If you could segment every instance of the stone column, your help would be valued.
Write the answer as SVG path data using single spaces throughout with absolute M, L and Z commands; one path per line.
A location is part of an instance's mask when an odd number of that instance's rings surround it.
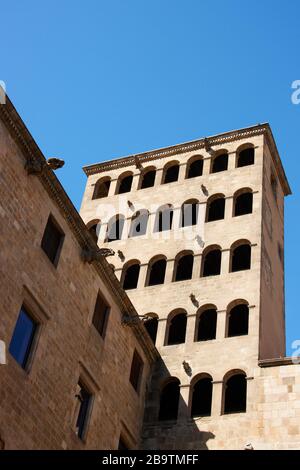
M 165 276 L 165 279 L 164 284 L 171 283 L 173 279 L 173 275 L 175 263 L 175 260 L 173 259 L 169 259 L 171 260 L 167 260 Z
M 192 278 L 193 280 L 201 278 L 200 277 L 201 272 L 202 254 L 197 254 L 194 256 L 194 260 Z
M 232 218 L 233 214 L 233 197 L 229 197 L 225 199 L 225 212 L 224 219 L 226 220 L 230 220 Z
M 247 387 L 246 406 L 246 411 L 253 411 L 253 404 L 256 403 L 257 403 L 257 396 L 256 398 L 257 391 L 255 385 L 255 381 L 253 376 L 246 377 Z
M 223 385 L 223 381 L 221 380 L 219 381 L 214 381 L 212 382 L 213 386 L 212 399 L 212 405 L 211 416 L 220 416 L 222 413 L 222 405 Z
M 190 384 L 184 384 L 180 385 L 180 395 L 178 411 L 178 421 L 182 421 L 180 422 L 186 421 L 189 417 L 189 400 L 190 388 Z
M 117 183 L 118 179 L 112 179 L 111 182 L 108 194 L 108 197 L 115 195 Z
M 156 175 L 154 187 L 158 186 L 162 184 L 163 170 L 163 168 L 158 168 L 156 172 Z
M 219 310 L 217 313 L 217 325 L 216 338 L 217 340 L 221 340 L 225 338 L 226 328 L 226 314 L 227 314 L 226 310 Z
M 134 191 L 136 191 L 138 189 L 138 185 L 140 177 L 140 173 L 134 173 L 133 175 L 133 179 L 131 188 L 131 192 Z
M 232 170 L 235 169 L 236 159 L 236 152 L 229 152 L 228 155 L 228 170 Z
M 159 348 L 164 346 L 165 337 L 166 333 L 167 321 L 166 317 L 158 320 L 158 325 L 156 341 L 156 347 Z
M 186 163 L 182 164 L 180 164 L 179 169 L 178 182 L 183 182 L 185 180 L 186 170 Z
M 228 274 L 230 266 L 229 267 L 230 259 L 230 249 L 225 249 L 223 250 L 222 251 L 221 269 L 221 275 Z
M 140 270 L 138 282 L 137 289 L 141 289 L 145 287 L 147 272 L 148 268 L 148 264 L 141 264 L 140 266 Z
M 196 314 L 192 314 L 187 316 L 186 338 L 185 341 L 188 344 L 192 344 L 194 341 L 195 337 L 196 319 L 197 318 Z
M 206 157 L 203 162 L 203 175 L 209 175 L 210 173 L 211 161 L 211 157 Z

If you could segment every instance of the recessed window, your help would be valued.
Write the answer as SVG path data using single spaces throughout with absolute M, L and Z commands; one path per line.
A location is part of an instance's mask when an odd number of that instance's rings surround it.
M 164 175 L 163 184 L 171 183 L 172 182 L 176 182 L 178 179 L 179 171 L 179 167 L 178 163 L 174 163 L 166 166 L 164 171 Z
M 189 161 L 187 167 L 187 174 L 186 178 L 188 179 L 200 176 L 202 176 L 203 172 L 203 160 L 201 157 L 197 158 L 194 157 L 192 160 L 193 161 Z
M 18 317 L 12 337 L 9 347 L 9 351 L 10 353 L 20 365 L 23 369 L 27 368 L 29 358 L 32 351 L 33 344 L 36 333 L 37 332 L 38 324 L 32 317 L 29 313 L 23 305 Z
M 144 325 L 148 333 L 154 344 L 155 344 L 157 335 L 158 323 L 158 319 L 157 315 L 153 314 L 152 313 L 152 317 L 151 317 L 144 322 Z
M 163 258 L 149 263 L 148 272 L 148 286 L 163 284 L 165 279 L 166 263 L 166 259 Z
M 108 319 L 110 308 L 106 301 L 104 299 L 99 292 L 96 302 L 93 316 L 92 323 L 101 336 L 104 337 L 105 335 Z
M 78 411 L 76 423 L 76 432 L 79 438 L 82 440 L 86 437 L 87 427 L 90 411 L 92 399 L 92 395 L 80 380 L 78 383 L 78 392 L 76 395 L 78 402 Z
M 225 171 L 228 169 L 228 153 L 221 153 L 213 158 L 212 163 L 211 169 L 211 173 L 215 173 Z
M 133 179 L 133 175 L 131 173 L 129 174 L 124 174 L 120 176 L 117 185 L 116 194 L 123 194 L 131 191 L 132 183 Z
M 246 412 L 246 404 L 247 386 L 246 375 L 242 372 L 230 376 L 224 383 L 225 390 L 224 397 L 224 414 L 235 413 Z
M 218 196 L 212 196 L 212 197 L 207 203 L 207 210 L 206 221 L 208 222 L 220 220 L 224 219 L 225 211 L 225 198 L 222 194 Z
M 180 312 L 175 315 L 171 314 L 171 320 L 169 321 L 168 330 L 168 335 L 166 344 L 169 345 L 181 344 L 185 342 L 186 334 L 186 332 L 187 316 L 185 312 Z
M 251 247 L 250 243 L 241 243 L 241 244 L 235 247 L 236 248 L 231 248 L 231 272 L 235 272 L 243 270 L 249 270 L 251 267 Z
M 234 196 L 234 215 L 235 217 L 252 213 L 253 205 L 253 193 L 249 191 L 245 191 Z
M 239 304 L 230 309 L 228 313 L 228 332 L 227 336 L 232 337 L 246 335 L 248 334 L 249 312 L 249 306 L 246 304 Z
M 181 210 L 181 221 L 180 223 L 181 227 L 184 227 L 197 225 L 198 219 L 199 206 L 199 202 L 196 200 L 189 200 L 191 201 L 187 201 L 182 205 Z
M 116 215 L 111 218 L 108 224 L 107 229 L 106 241 L 109 242 L 115 241 L 117 240 L 121 240 L 124 226 L 125 222 L 125 217 L 122 215 Z
M 196 340 L 200 342 L 201 341 L 205 341 L 212 340 L 216 338 L 217 316 L 217 311 L 215 307 L 211 308 L 202 309 L 198 317 L 197 337 Z
M 133 357 L 131 368 L 130 377 L 130 382 L 135 390 L 138 392 L 139 390 L 142 377 L 143 368 L 144 364 L 140 356 L 136 350 L 135 351 Z
M 141 184 L 140 188 L 143 189 L 149 188 L 154 186 L 156 174 L 156 170 L 154 169 L 148 169 L 144 170 L 141 176 L 142 180 L 141 179 Z
M 154 232 L 162 232 L 167 230 L 171 230 L 172 226 L 173 218 L 173 209 L 171 205 L 167 204 L 159 209 L 158 210 L 156 214 Z
M 129 266 L 125 267 L 124 266 L 123 277 L 123 288 L 124 290 L 128 290 L 137 288 L 140 270 L 140 263 L 138 262 L 132 262 Z
M 221 262 L 222 254 L 220 249 L 218 248 L 214 249 L 208 248 L 205 252 L 203 256 L 202 263 L 202 276 L 204 277 L 218 275 L 221 273 Z
M 212 379 L 211 375 L 206 377 L 201 377 L 194 385 L 192 389 L 192 398 L 191 417 L 202 417 L 211 415 L 212 395 Z
M 135 213 L 132 217 L 131 225 L 129 235 L 129 237 L 133 237 L 145 235 L 147 231 L 147 226 L 148 222 L 149 214 L 147 210 L 140 210 Z
M 239 151 L 237 157 L 237 167 L 242 167 L 252 165 L 254 164 L 254 148 L 252 147 Z
M 62 246 L 64 238 L 64 234 L 52 216 L 50 215 L 48 219 L 44 233 L 42 239 L 41 246 L 43 250 L 46 254 L 51 262 L 56 266 L 57 266 Z
M 109 192 L 111 181 L 111 180 L 108 176 L 107 178 L 103 178 L 97 181 L 97 182 L 95 185 L 93 196 L 92 200 L 93 199 L 97 199 L 107 197 Z
M 168 382 L 163 388 L 161 392 L 160 398 L 159 419 L 160 421 L 171 420 L 177 420 L 179 403 L 180 393 L 180 381 L 176 378 L 171 378 Z
M 177 256 L 176 263 L 175 274 L 174 281 L 182 281 L 191 279 L 192 277 L 194 258 L 193 254 L 183 254 Z

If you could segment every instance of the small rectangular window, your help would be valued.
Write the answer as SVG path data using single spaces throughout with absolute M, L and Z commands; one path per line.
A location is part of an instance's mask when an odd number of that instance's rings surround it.
M 81 381 L 78 381 L 78 386 L 79 392 L 75 395 L 79 402 L 77 419 L 76 420 L 76 432 L 79 438 L 83 440 L 86 434 L 88 421 L 92 398 L 92 395 L 87 389 Z
M 133 386 L 138 393 L 140 385 L 142 376 L 143 368 L 144 365 L 142 360 L 140 356 L 136 350 L 135 351 L 133 357 L 131 368 L 130 377 L 130 382 Z
M 28 362 L 29 357 L 32 350 L 33 343 L 34 339 L 37 329 L 38 325 L 36 321 L 32 319 L 32 318 L 25 308 L 23 305 L 18 317 L 12 337 L 9 347 L 9 352 L 21 366 L 24 369 L 26 369 Z
M 103 298 L 100 294 L 98 294 L 95 307 L 93 316 L 92 323 L 95 327 L 101 336 L 104 338 L 106 330 L 110 308 L 106 301 Z
M 64 238 L 64 234 L 57 224 L 53 217 L 50 215 L 48 219 L 41 243 L 42 248 L 47 255 L 50 261 L 56 266 L 57 266 L 58 261 Z

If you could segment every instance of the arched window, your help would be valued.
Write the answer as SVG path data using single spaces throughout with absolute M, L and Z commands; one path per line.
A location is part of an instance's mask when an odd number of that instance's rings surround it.
M 249 189 L 244 189 L 235 193 L 234 197 L 234 201 L 233 205 L 234 209 L 234 217 L 252 213 L 253 205 L 253 194 L 251 190 Z
M 234 302 L 234 305 L 229 305 L 227 313 L 227 337 L 232 337 L 246 335 L 248 334 L 249 314 L 249 305 L 244 301 Z
M 146 329 L 154 344 L 155 344 L 156 340 L 158 324 L 158 316 L 155 314 L 151 313 L 147 315 L 146 314 L 147 319 L 144 323 Z
M 247 383 L 246 378 L 246 374 L 242 371 L 237 371 L 228 374 L 228 378 L 224 378 L 224 414 L 235 413 L 246 412 Z
M 106 178 L 102 178 L 96 182 L 94 189 L 93 195 L 92 199 L 97 199 L 107 197 L 108 195 L 111 182 L 111 178 L 109 177 L 104 177 Z
M 155 168 L 151 167 L 143 170 L 141 176 L 140 189 L 144 189 L 148 188 L 153 187 L 155 182 L 156 172 Z
M 168 381 L 167 384 L 163 387 L 160 396 L 159 419 L 160 421 L 173 420 L 177 420 L 180 394 L 180 381 L 176 378 L 171 377 Z
M 121 194 L 126 193 L 131 191 L 131 188 L 133 179 L 133 175 L 131 172 L 127 172 L 119 176 L 117 185 L 116 190 L 116 194 Z
M 215 221 L 219 220 L 224 219 L 225 209 L 225 197 L 222 193 L 218 195 L 214 195 L 209 198 L 207 202 L 207 206 L 206 219 L 207 222 Z
M 107 228 L 107 232 L 106 241 L 109 242 L 117 240 L 121 240 L 122 236 L 123 229 L 125 221 L 125 217 L 122 215 L 116 215 L 111 218 L 108 224 Z
M 177 181 L 178 180 L 179 170 L 179 163 L 177 162 L 172 162 L 165 165 L 164 169 L 163 184 L 165 184 Z
M 140 269 L 140 262 L 137 260 L 132 260 L 125 265 L 123 269 L 122 278 L 123 289 L 125 290 L 129 290 L 137 288 Z
M 180 344 L 185 342 L 186 332 L 187 315 L 186 312 L 180 311 L 174 313 L 174 312 L 169 315 L 167 333 L 167 338 L 166 345 L 171 345 Z
M 216 338 L 217 316 L 217 308 L 213 305 L 208 305 L 201 308 L 198 313 L 197 318 L 196 341 L 203 341 L 212 340 Z
M 145 235 L 147 230 L 147 226 L 149 214 L 147 210 L 140 210 L 135 213 L 132 217 L 131 225 L 130 230 L 129 237 L 134 237 L 138 236 Z
M 236 167 L 242 167 L 255 164 L 254 163 L 255 158 L 255 154 L 254 147 L 249 145 L 250 144 L 246 144 L 246 149 L 244 145 L 238 149 L 237 150 L 237 156 Z
M 202 417 L 211 415 L 212 395 L 212 377 L 207 374 L 201 374 L 199 378 L 193 381 L 193 384 L 191 388 L 192 397 L 191 410 L 191 417 Z
M 99 219 L 95 219 L 97 220 L 90 221 L 87 225 L 87 227 L 95 242 L 97 243 L 98 241 L 99 234 L 101 227 L 101 223 Z
M 181 227 L 184 227 L 197 225 L 198 219 L 199 205 L 199 201 L 197 200 L 189 200 L 185 202 L 184 202 L 181 208 L 181 224 L 180 222 Z
M 177 255 L 175 262 L 175 266 L 174 281 L 180 281 L 187 280 L 192 278 L 193 266 L 194 258 L 193 253 L 189 253 L 185 252 Z
M 169 230 L 172 228 L 173 216 L 173 210 L 172 205 L 168 204 L 158 209 L 156 216 L 154 230 L 156 232 L 160 232 L 164 231 Z
M 148 281 L 147 285 L 150 286 L 162 284 L 164 283 L 166 267 L 166 258 L 159 258 L 155 257 L 154 259 L 150 261 L 148 269 Z
M 211 173 L 215 173 L 225 171 L 228 169 L 228 154 L 226 150 L 225 150 L 218 152 L 218 154 L 212 159 L 211 166 Z
M 221 252 L 221 248 L 217 246 L 216 247 L 212 246 L 213 247 L 207 247 L 202 256 L 202 277 L 217 275 L 221 274 L 221 260 L 222 256 Z
M 247 270 L 251 268 L 251 245 L 249 241 L 239 241 L 232 245 L 231 250 L 231 272 L 235 272 L 243 270 Z
M 200 156 L 194 156 L 188 161 L 187 166 L 186 179 L 202 176 L 203 172 L 203 158 Z

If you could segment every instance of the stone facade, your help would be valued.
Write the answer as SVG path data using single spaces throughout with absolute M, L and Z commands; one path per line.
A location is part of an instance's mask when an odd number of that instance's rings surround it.
M 255 449 L 268 448 L 299 448 L 300 435 L 298 426 L 300 401 L 299 386 L 300 375 L 298 366 L 283 358 L 285 354 L 283 231 L 284 227 L 284 198 L 290 191 L 270 128 L 264 124 L 193 142 L 84 167 L 88 179 L 80 213 L 87 225 L 98 223 L 98 244 L 115 249 L 116 255 L 110 260 L 119 279 L 123 283 L 125 270 L 133 261 L 140 265 L 137 288 L 128 290 L 128 294 L 140 315 L 155 314 L 158 318 L 158 329 L 155 344 L 161 356 L 153 371 L 151 384 L 146 403 L 143 434 L 143 449 L 243 449 L 249 442 Z M 246 375 L 247 391 L 246 412 L 224 414 L 224 397 L 227 377 L 240 370 Z M 197 380 L 203 374 L 210 376 L 213 384 L 211 415 L 191 418 L 192 391 Z M 180 395 L 177 421 L 158 421 L 161 390 L 171 377 L 180 381 Z M 249 309 L 249 328 L 247 335 L 227 337 L 229 308 L 241 301 L 247 302 Z M 216 339 L 198 342 L 195 335 L 201 310 L 204 306 L 215 306 L 217 311 Z M 244 240 L 251 245 L 251 269 L 231 273 L 232 248 Z M 206 248 L 213 246 L 222 247 L 221 275 L 202 277 L 201 271 Z M 187 319 L 185 342 L 168 345 L 167 338 L 172 316 L 178 311 L 186 312 Z M 191 279 L 174 283 L 174 274 L 177 264 L 177 254 L 189 251 L 193 253 L 194 261 Z M 181 207 L 184 202 L 195 198 L 199 203 L 198 226 L 180 228 Z M 158 235 L 155 232 L 157 209 L 167 204 L 173 205 L 174 213 L 172 230 Z M 253 208 L 251 213 L 233 218 L 233 207 L 236 193 L 246 189 L 253 193 Z M 216 194 L 225 195 L 225 214 L 222 220 L 206 222 L 207 201 Z M 159 285 L 146 285 L 149 278 L 149 262 L 161 255 L 167 260 L 164 282 Z M 146 234 L 137 238 L 128 236 L 135 211 L 147 209 L 149 214 Z M 107 233 L 112 216 L 118 214 L 124 215 L 125 221 L 121 239 L 107 242 Z M 225 151 L 228 155 L 228 171 L 211 173 L 213 157 Z M 199 155 L 203 160 L 203 174 L 190 179 L 187 175 L 189 161 Z M 237 168 L 237 158 L 241 150 L 249 147 L 254 149 L 254 164 Z M 96 183 L 103 177 L 111 179 L 107 197 L 99 199 L 93 197 Z M 175 162 L 179 164 L 178 181 L 162 185 L 166 167 Z M 148 167 L 157 171 L 153 187 L 141 189 L 141 180 Z M 124 194 L 116 194 L 120 177 L 133 174 L 131 190 Z
M 98 249 L 83 222 L 7 97 L 6 104 L 0 106 L 0 154 L 1 182 L 0 187 L 1 201 L 0 205 L 1 275 L 0 338 L 6 345 L 6 365 L 0 364 L 0 433 L 1 447 L 7 449 L 118 449 L 120 434 L 124 443 L 131 448 L 139 448 L 146 389 L 152 364 L 159 356 L 128 297 L 120 287 L 106 259 L 102 256 L 90 263 L 82 261 L 82 251 L 93 251 Z M 9 346 L 20 310 L 24 303 L 39 324 L 34 353 L 25 371 L 9 352 Z M 57 267 L 52 264 L 41 247 L 40 242 L 50 213 L 65 234 Z M 93 398 L 84 439 L 80 439 L 75 431 L 76 412 L 78 407 L 77 384 L 79 379 L 84 382 Z M 92 320 L 96 299 L 100 291 L 110 308 L 104 340 L 93 325 Z M 136 349 L 145 364 L 138 394 L 129 381 L 132 358 Z M 121 324 L 124 315 L 133 321 L 132 327 Z

